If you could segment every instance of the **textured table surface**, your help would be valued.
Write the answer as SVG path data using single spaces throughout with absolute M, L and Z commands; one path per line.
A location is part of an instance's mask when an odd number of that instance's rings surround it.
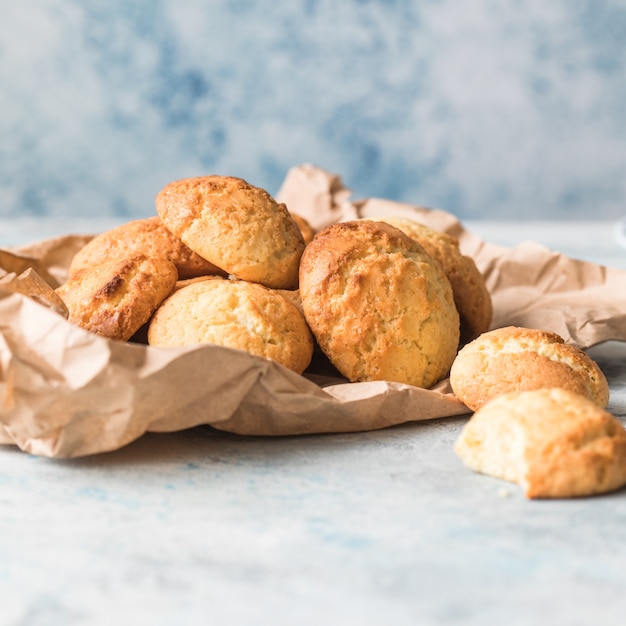
M 451 450 L 466 418 L 450 418 L 367 433 L 267 439 L 235 436 L 201 428 L 173 434 L 151 434 L 114 453 L 70 461 L 52 460 L 30 456 L 7 446 L 0 449 L 0 625 L 93 624 L 247 624 L 436 625 L 623 624 L 626 611 L 626 491 L 589 499 L 528 502 L 515 485 L 469 472 Z M 493 242 L 511 245 L 534 233 L 532 238 L 585 259 L 626 267 L 626 254 L 610 243 L 610 228 L 607 224 L 534 227 L 476 223 L 475 232 Z M 607 375 L 611 388 L 610 410 L 626 423 L 626 343 L 608 343 L 589 350 Z M 0 229 L 2 240 L 9 234 L 5 222 Z

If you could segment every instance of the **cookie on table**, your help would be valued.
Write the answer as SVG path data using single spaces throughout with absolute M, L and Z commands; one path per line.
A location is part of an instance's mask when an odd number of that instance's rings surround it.
M 276 291 L 256 283 L 227 279 L 216 279 L 191 283 L 175 292 L 163 302 L 152 317 L 148 330 L 149 345 L 165 347 L 192 345 L 205 343 L 240 349 L 257 356 L 268 358 L 298 373 L 302 373 L 310 363 L 313 349 L 313 339 L 303 316 L 293 303 Z
M 189 247 L 205 259 L 237 278 L 275 288 L 293 289 L 297 287 L 299 261 L 305 245 L 300 231 L 284 204 L 277 203 L 267 191 L 254 186 L 239 178 L 227 176 L 210 175 L 176 181 L 167 184 L 156 196 L 156 211 L 166 226 Z
M 608 382 L 597 363 L 582 350 L 565 342 L 558 334 L 541 330 L 510 326 L 493 330 L 483 334 L 462 348 L 455 359 L 450 372 L 450 383 L 454 393 L 470 410 L 475 411 L 495 397 L 504 393 L 542 388 L 559 387 L 583 395 L 603 409 L 608 404 L 609 396 Z
M 475 471 L 519 484 L 529 498 L 564 498 L 586 496 L 617 490 L 626 484 L 626 431 L 618 419 L 581 395 L 559 388 L 552 388 L 508 393 L 492 400 L 476 412 L 465 425 L 454 447 L 456 453 L 466 466 Z
M 457 352 L 459 337 L 459 318 L 449 281 L 439 264 L 430 257 L 419 244 L 398 229 L 382 222 L 356 220 L 331 225 L 318 232 L 303 254 L 300 267 L 300 295 L 305 316 L 321 348 L 338 371 L 350 381 L 389 380 L 426 388 L 430 387 L 446 375 Z
M 96 334 L 113 339 L 127 341 L 146 323 L 159 304 L 169 295 L 177 280 L 178 274 L 175 265 L 163 257 L 151 257 L 144 255 L 134 255 L 118 260 L 113 260 L 77 271 L 61 286 L 55 290 L 68 308 L 70 322 Z
M 489 330 L 493 314 L 492 298 L 486 287 L 484 277 L 471 257 L 462 254 L 457 239 L 446 233 L 440 232 L 409 218 L 394 216 L 382 218 L 376 218 L 397 227 L 423 246 L 427 253 L 440 262 L 451 284 L 456 305 L 460 315 L 461 343 L 466 343 Z
M 137 254 L 167 258 L 176 266 L 180 280 L 205 275 L 224 274 L 224 272 L 195 253 L 168 229 L 163 224 L 157 215 L 149 218 L 134 220 L 97 235 L 92 239 L 73 257 L 69 270 L 70 275 L 80 270 L 105 262 Z

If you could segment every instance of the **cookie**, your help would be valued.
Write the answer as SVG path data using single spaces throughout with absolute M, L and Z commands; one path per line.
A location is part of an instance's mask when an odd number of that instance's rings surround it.
M 213 175 L 180 180 L 168 184 L 157 194 L 156 201 L 157 212 L 167 227 L 188 246 L 205 259 L 237 278 L 275 288 L 293 289 L 297 288 L 299 262 L 305 244 L 301 233 L 284 204 L 277 203 L 268 192 L 235 177 Z
M 496 398 L 477 411 L 466 424 L 454 447 L 456 453 L 466 466 L 475 471 L 520 484 L 529 498 L 567 498 L 600 494 L 618 489 L 626 484 L 626 432 L 619 420 L 583 396 L 560 388 L 554 388 L 509 393 Z
M 461 343 L 464 344 L 489 330 L 493 314 L 493 309 L 491 297 L 482 274 L 471 257 L 462 254 L 457 239 L 446 233 L 440 232 L 409 218 L 391 216 L 379 219 L 400 229 L 423 246 L 427 253 L 440 262 L 451 284 L 455 301 L 460 317 Z
M 149 345 L 167 347 L 208 343 L 243 350 L 251 354 L 270 359 L 298 373 L 302 373 L 310 363 L 313 347 L 313 340 L 304 318 L 295 305 L 278 292 L 256 283 L 225 279 L 216 279 L 192 283 L 176 291 L 162 303 L 152 318 L 148 330 Z
M 61 286 L 55 290 L 68 308 L 70 322 L 99 335 L 113 339 L 127 341 L 146 323 L 159 304 L 169 295 L 177 280 L 177 271 L 175 265 L 165 258 L 135 255 L 118 260 L 114 260 L 77 271 Z
M 73 256 L 69 269 L 70 276 L 80 270 L 105 262 L 139 254 L 156 257 L 162 257 L 171 261 L 176 266 L 180 280 L 205 275 L 224 274 L 224 272 L 195 253 L 168 229 L 162 223 L 158 216 L 134 220 L 97 235 Z
M 466 345 L 459 352 L 450 370 L 450 383 L 454 393 L 470 410 L 475 411 L 495 397 L 504 393 L 542 388 L 559 387 L 583 395 L 600 407 L 605 408 L 609 399 L 609 388 L 605 376 L 595 361 L 580 349 L 565 342 L 559 335 L 547 331 L 510 326 L 487 332 Z
M 350 381 L 387 380 L 428 388 L 446 375 L 456 354 L 459 338 L 459 320 L 450 284 L 440 265 L 429 256 L 419 244 L 398 229 L 382 222 L 358 220 L 331 225 L 318 232 L 303 254 L 300 269 L 300 293 L 304 314 L 321 348 L 338 371 Z

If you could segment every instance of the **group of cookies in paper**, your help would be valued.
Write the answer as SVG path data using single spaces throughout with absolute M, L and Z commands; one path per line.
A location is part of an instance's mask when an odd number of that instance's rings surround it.
M 97 334 L 122 341 L 140 341 L 163 347 L 209 343 L 239 349 L 277 362 L 301 375 L 317 353 L 348 382 L 384 380 L 429 388 L 449 375 L 452 392 L 473 412 L 455 445 L 456 454 L 471 469 L 520 484 L 528 497 L 575 497 L 612 491 L 626 485 L 626 429 L 607 409 L 609 388 L 601 369 L 587 354 L 551 332 L 517 327 L 490 329 L 493 303 L 473 259 L 461 253 L 456 239 L 408 218 L 360 219 L 331 224 L 314 233 L 309 223 L 262 190 L 237 177 L 204 176 L 171 182 L 156 195 L 157 216 L 132 221 L 92 238 L 73 258 L 67 281 L 56 290 L 69 310 L 69 321 Z

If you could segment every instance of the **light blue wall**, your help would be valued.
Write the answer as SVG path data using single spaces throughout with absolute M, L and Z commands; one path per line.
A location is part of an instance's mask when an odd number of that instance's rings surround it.
M 0 216 L 42 214 L 141 216 L 154 213 L 153 198 L 162 185 L 174 179 L 206 173 L 235 174 L 275 194 L 290 167 L 307 161 L 340 175 L 358 198 L 376 196 L 443 208 L 465 218 L 535 218 L 618 217 L 626 212 L 626 1 L 579 0 L 341 0 L 308 0 L 275 2 L 179 0 L 0 0 Z

